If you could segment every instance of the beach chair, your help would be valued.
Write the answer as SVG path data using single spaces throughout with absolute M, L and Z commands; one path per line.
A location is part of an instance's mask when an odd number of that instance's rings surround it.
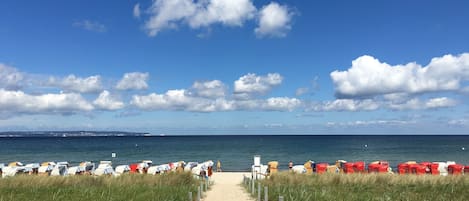
M 269 163 L 268 161 L 269 172 L 269 176 L 273 174 L 276 174 L 278 171 L 278 165 L 279 165 L 278 161 L 270 161 Z
M 41 175 L 50 175 L 50 173 L 56 164 L 55 162 L 43 162 L 39 168 L 38 170 L 38 174 Z
M 24 172 L 30 175 L 37 174 L 38 174 L 38 170 L 40 166 L 39 163 L 33 163 L 25 165 L 25 169 Z
M 24 165 L 20 162 L 15 161 L 17 162 L 12 162 L 8 164 L 8 166 L 2 168 L 2 178 L 14 176 L 17 174 L 21 174 L 22 173 L 26 170 L 25 169 Z
M 69 174 L 67 173 L 68 171 L 69 163 L 67 162 L 58 162 L 56 166 L 55 165 L 50 174 L 52 176 L 63 176 Z
M 114 169 L 112 167 L 112 162 L 110 161 L 101 161 L 100 163 L 93 173 L 93 174 L 97 176 L 108 175 L 114 175 Z
M 120 175 L 130 172 L 130 168 L 129 165 L 120 165 L 116 167 L 115 170 L 115 174 L 119 176 Z

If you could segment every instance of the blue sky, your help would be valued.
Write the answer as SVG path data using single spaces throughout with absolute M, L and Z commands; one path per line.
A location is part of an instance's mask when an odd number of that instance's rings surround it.
M 411 134 L 465 134 L 469 124 L 467 101 L 469 74 L 469 30 L 466 26 L 469 16 L 465 10 L 469 5 L 466 1 L 396 1 L 388 2 L 366 1 L 285 1 L 215 0 L 198 1 L 186 0 L 148 0 L 144 1 L 43 1 L 39 2 L 3 1 L 0 7 L 0 130 L 122 130 L 172 134 Z

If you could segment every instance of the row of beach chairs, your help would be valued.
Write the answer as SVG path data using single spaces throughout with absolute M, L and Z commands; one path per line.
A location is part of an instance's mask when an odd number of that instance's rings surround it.
M 187 162 L 181 161 L 157 165 L 153 165 L 152 160 L 143 160 L 142 162 L 130 164 L 131 165 L 118 165 L 114 168 L 111 161 L 100 161 L 97 167 L 94 163 L 88 161 L 82 162 L 76 166 L 72 166 L 67 162 L 49 162 L 24 164 L 18 161 L 9 163 L 8 165 L 0 164 L 0 175 L 2 178 L 14 176 L 20 174 L 34 175 L 57 176 L 84 175 L 94 175 L 98 176 L 105 175 L 109 175 L 118 176 L 124 174 L 150 174 L 152 175 L 165 173 L 173 171 L 176 172 L 190 172 L 195 175 L 211 176 L 212 167 L 214 163 L 210 160 L 201 163 L 197 162 Z

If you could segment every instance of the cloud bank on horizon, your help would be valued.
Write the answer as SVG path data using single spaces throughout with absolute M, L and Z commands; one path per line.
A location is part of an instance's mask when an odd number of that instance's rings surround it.
M 220 80 L 196 81 L 190 87 L 183 89 L 171 89 L 163 93 L 151 92 L 147 94 L 143 94 L 149 87 L 147 83 L 151 76 L 146 72 L 133 72 L 125 73 L 120 80 L 106 86 L 102 84 L 102 75 L 94 75 L 87 77 L 78 77 L 72 74 L 61 78 L 52 75 L 42 76 L 34 76 L 18 69 L 4 64 L 0 64 L 0 114 L 4 119 L 18 115 L 39 114 L 84 114 L 97 110 L 109 111 L 135 109 L 142 111 L 179 111 L 202 112 L 253 111 L 275 111 L 286 112 L 293 111 L 318 112 L 343 111 L 370 111 L 382 109 L 393 110 L 421 110 L 452 107 L 457 105 L 461 101 L 448 96 L 441 96 L 439 92 L 446 92 L 446 95 L 458 94 L 466 91 L 468 87 L 464 82 L 469 80 L 469 52 L 458 55 L 447 55 L 433 58 L 428 65 L 423 66 L 413 62 L 403 65 L 390 65 L 368 55 L 361 56 L 354 60 L 351 67 L 344 71 L 335 70 L 329 74 L 334 85 L 336 100 L 317 101 L 285 96 L 273 97 L 268 94 L 284 82 L 284 77 L 278 73 L 271 73 L 264 75 L 258 75 L 254 73 L 248 73 L 233 82 L 232 91 L 230 85 Z

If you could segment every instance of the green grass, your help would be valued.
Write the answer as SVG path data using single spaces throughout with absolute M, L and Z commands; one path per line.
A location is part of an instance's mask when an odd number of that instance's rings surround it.
M 396 201 L 400 200 L 405 201 L 442 200 L 458 200 L 465 201 L 469 199 L 469 176 L 449 176 L 445 177 L 441 176 L 423 175 L 425 176 L 407 175 L 402 176 L 397 175 L 360 174 L 346 175 L 331 174 L 317 175 L 304 175 L 288 173 L 281 173 L 275 175 L 268 179 L 262 181 L 262 186 L 268 186 L 269 194 L 269 200 L 278 200 L 279 195 L 284 196 L 284 201 L 307 201 L 314 200 L 320 201 L 325 200 L 330 201 L 334 200 L 360 201 L 365 200 L 388 201 Z
M 195 200 L 198 181 L 192 177 L 190 173 L 183 174 L 145 175 L 131 174 L 133 175 L 123 175 L 119 177 L 109 177 L 103 176 L 99 177 L 87 176 L 55 177 L 21 175 L 4 179 L 0 179 L 0 201 L 20 201 L 24 200 L 30 201 L 63 200 L 72 201 L 138 201 L 142 200 L 147 201 L 153 200 L 158 201 L 188 201 L 188 192 L 193 192 Z

